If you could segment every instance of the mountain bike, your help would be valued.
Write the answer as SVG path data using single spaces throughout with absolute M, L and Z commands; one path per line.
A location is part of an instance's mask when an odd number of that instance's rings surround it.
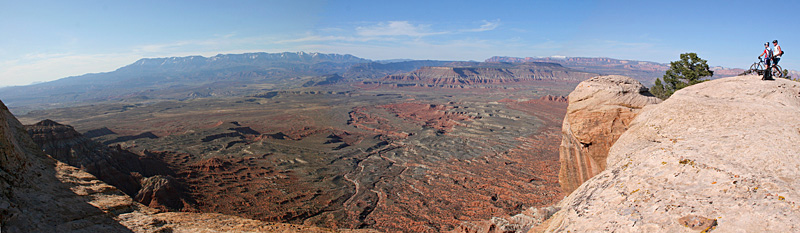
M 759 57 L 759 62 L 756 62 L 752 64 L 749 70 L 744 73 L 751 73 L 755 72 L 759 75 L 763 75 L 766 67 L 765 60 L 764 58 Z M 783 77 L 783 73 L 782 68 L 778 65 L 772 65 L 770 68 L 771 74 L 772 72 L 772 77 L 776 77 L 781 78 Z

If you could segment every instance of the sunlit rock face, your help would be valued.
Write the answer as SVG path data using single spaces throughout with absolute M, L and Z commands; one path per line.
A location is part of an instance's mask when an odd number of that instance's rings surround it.
M 659 103 L 660 99 L 653 97 L 641 83 L 629 77 L 612 75 L 613 76 L 599 76 L 581 82 L 569 96 L 569 105 L 562 126 L 562 141 L 560 147 L 560 158 L 561 166 L 559 176 L 560 185 L 565 193 L 570 193 L 588 179 L 604 170 L 606 166 L 606 159 L 609 149 L 619 137 L 623 133 L 627 130 L 629 124 L 644 106 Z
M 550 219 L 548 232 L 694 232 L 712 229 L 716 232 L 794 232 L 800 230 L 800 208 L 796 203 L 800 198 L 797 181 L 800 158 L 800 117 L 800 83 L 787 80 L 763 81 L 758 76 L 740 76 L 704 82 L 680 90 L 664 102 L 644 108 L 610 149 L 607 159 L 607 168 L 577 188 L 556 207 L 562 209 Z

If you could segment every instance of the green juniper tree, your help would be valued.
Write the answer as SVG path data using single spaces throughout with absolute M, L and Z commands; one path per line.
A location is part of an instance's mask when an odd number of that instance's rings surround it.
M 676 91 L 685 87 L 705 81 L 700 79 L 707 77 L 711 77 L 714 73 L 709 68 L 707 61 L 700 58 L 694 53 L 685 53 L 680 55 L 681 60 L 671 62 L 670 67 L 662 78 L 655 81 L 655 85 L 649 91 L 658 98 L 665 99 L 672 95 Z

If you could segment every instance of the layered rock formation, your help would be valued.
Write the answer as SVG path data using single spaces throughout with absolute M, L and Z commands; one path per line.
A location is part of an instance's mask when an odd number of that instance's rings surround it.
M 62 162 L 82 169 L 96 176 L 105 182 L 120 188 L 124 192 L 132 196 L 136 194 L 140 188 L 139 180 L 131 174 L 133 169 L 141 172 L 142 168 L 137 155 L 123 150 L 116 150 L 92 141 L 74 130 L 71 126 L 60 124 L 51 120 L 44 120 L 33 125 L 29 125 L 25 126 L 33 141 L 44 150 L 45 153 Z
M 612 75 L 620 75 L 632 77 L 645 84 L 652 85 L 656 79 L 662 77 L 667 69 L 669 68 L 669 64 L 664 64 L 645 61 L 625 60 L 597 57 L 593 58 L 589 57 L 548 57 L 536 58 L 528 57 L 524 58 L 506 57 L 493 57 L 486 60 L 486 62 L 510 62 L 514 63 L 533 62 L 542 62 L 555 63 L 572 69 L 584 71 Z
M 249 97 L 195 101 L 161 102 L 149 105 L 118 103 L 50 111 L 56 115 L 26 115 L 27 122 L 35 123 L 42 119 L 58 119 L 71 124 L 80 131 L 92 129 L 90 135 L 101 135 L 93 139 L 107 142 L 128 136 L 151 132 L 159 137 L 119 141 L 121 146 L 144 156 L 156 158 L 167 163 L 177 173 L 173 177 L 185 187 L 196 202 L 198 211 L 234 215 L 258 220 L 311 225 L 333 228 L 370 228 L 388 232 L 438 232 L 456 229 L 462 222 L 511 217 L 533 207 L 549 206 L 563 198 L 558 182 L 560 128 L 568 104 L 557 99 L 571 91 L 578 82 L 542 81 L 525 85 L 518 83 L 508 84 L 519 90 L 502 89 L 488 90 L 362 90 L 350 92 L 303 90 L 273 92 L 262 97 Z M 547 94 L 554 95 L 540 100 L 534 96 Z
M 596 74 L 569 69 L 553 63 L 525 63 L 519 64 L 497 63 L 466 63 L 459 66 L 424 67 L 408 73 L 396 75 L 388 75 L 383 81 L 394 81 L 420 83 L 441 86 L 464 85 L 491 84 L 502 84 L 541 80 L 581 81 Z
M 142 189 L 138 191 L 134 199 L 139 202 L 152 208 L 161 209 L 168 209 L 179 210 L 190 207 L 186 200 L 185 194 L 186 192 L 181 184 L 172 177 L 168 176 L 156 175 L 142 180 Z
M 800 165 L 800 149 L 797 145 L 800 135 L 800 83 L 786 80 L 762 81 L 756 76 L 741 76 L 705 82 L 678 91 L 663 103 L 645 107 L 611 148 L 607 160 L 607 169 L 586 182 L 558 204 L 559 211 L 549 221 L 547 232 L 692 232 L 713 230 L 717 232 L 800 232 L 800 207 L 796 203 L 800 198 L 797 169 Z
M 164 162 L 157 158 L 137 155 L 118 146 L 110 147 L 91 140 L 77 132 L 72 126 L 60 124 L 51 120 L 44 120 L 33 125 L 29 125 L 25 127 L 35 143 L 47 154 L 59 161 L 79 168 L 95 176 L 102 181 L 114 186 L 138 201 L 150 207 L 162 210 L 179 210 L 190 211 L 194 202 L 185 192 L 184 188 L 171 177 L 176 174 Z
M 552 57 L 536 58 L 528 57 L 524 58 L 512 57 L 500 57 L 496 56 L 486 60 L 486 62 L 511 62 L 515 63 L 536 62 L 548 62 L 561 64 L 568 67 L 579 67 L 590 66 L 606 67 L 610 68 L 613 67 L 627 68 L 633 70 L 641 70 L 665 72 L 669 68 L 669 64 L 662 64 L 653 62 L 629 60 L 622 60 L 600 57 Z
M 417 60 L 410 60 L 411 61 L 388 62 L 390 63 L 375 62 L 355 64 L 350 67 L 342 76 L 352 80 L 362 80 L 377 79 L 385 77 L 388 75 L 404 73 L 410 72 L 425 66 L 443 66 L 452 61 Z
M 115 197 L 126 197 L 115 188 L 98 181 L 88 174 L 58 162 L 44 154 L 40 148 L 32 141 L 25 129 L 8 110 L 0 101 L 0 163 L 0 231 L 9 232 L 130 232 L 126 228 L 105 214 L 129 207 L 132 202 L 124 203 Z
M 612 75 L 613 76 L 600 76 L 581 82 L 569 96 L 569 103 L 562 127 L 562 140 L 559 153 L 561 166 L 559 174 L 559 182 L 564 192 L 568 194 L 594 175 L 598 174 L 606 168 L 606 159 L 609 149 L 621 134 L 627 130 L 629 124 L 644 106 L 651 104 L 659 103 L 660 99 L 654 97 L 649 93 L 647 88 L 637 81 L 629 77 Z
M 92 175 L 72 166 L 62 163 L 43 153 L 30 137 L 24 126 L 10 113 L 4 104 L 0 101 L 0 162 L 0 232 L 244 232 L 329 232 L 333 230 L 315 227 L 265 222 L 218 214 L 178 213 L 159 213 L 134 201 L 115 187 L 102 182 Z M 336 230 L 342 232 L 372 232 L 367 230 Z

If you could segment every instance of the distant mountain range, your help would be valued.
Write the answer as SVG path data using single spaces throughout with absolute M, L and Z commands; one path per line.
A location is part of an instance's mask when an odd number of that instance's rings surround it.
M 515 67 L 517 63 L 536 64 L 540 68 L 549 66 L 560 72 L 557 76 L 565 76 L 562 71 L 598 74 L 617 74 L 633 77 L 650 86 L 657 77 L 662 77 L 669 64 L 642 61 L 622 60 L 607 58 L 557 57 L 534 58 L 492 57 L 483 63 L 477 62 L 423 60 L 402 59 L 374 61 L 349 55 L 296 52 L 275 53 L 222 54 L 211 57 L 194 56 L 161 58 L 145 58 L 111 72 L 80 75 L 32 85 L 0 88 L 0 98 L 18 114 L 37 109 L 46 109 L 113 101 L 139 102 L 166 99 L 181 100 L 195 98 L 222 96 L 242 96 L 272 91 L 343 83 L 386 80 L 405 81 L 410 79 L 401 77 L 436 75 L 431 69 L 416 71 L 424 67 L 460 67 L 444 73 L 473 72 L 470 79 L 479 78 L 466 82 L 480 83 L 481 75 L 488 74 L 496 76 L 511 69 L 515 75 L 525 76 L 524 72 Z M 732 76 L 740 73 L 744 70 L 715 67 L 715 77 Z M 503 67 L 487 67 L 493 63 L 504 63 Z M 544 70 L 527 72 L 537 73 L 539 78 Z M 560 68 L 545 64 L 557 64 Z M 502 69 L 491 71 L 486 68 Z M 471 75 L 462 73 L 463 78 Z M 453 79 L 449 81 L 465 81 Z
M 179 99 L 191 97 L 241 95 L 266 89 L 287 88 L 297 83 L 303 84 L 301 79 L 335 73 L 344 73 L 351 65 L 372 61 L 349 55 L 310 53 L 301 52 L 295 53 L 261 53 L 227 54 L 210 57 L 195 56 L 162 58 L 146 58 L 111 72 L 80 75 L 28 86 L 8 87 L 0 89 L 0 98 L 12 107 L 49 108 L 101 101 L 158 98 Z M 297 82 L 285 82 L 292 79 Z
M 564 66 L 578 70 L 603 74 L 614 75 L 622 75 L 632 77 L 638 80 L 647 86 L 651 86 L 657 78 L 661 78 L 669 68 L 669 64 L 644 61 L 626 60 L 607 58 L 573 57 L 528 57 L 524 58 L 495 56 L 486 60 L 486 62 L 510 62 L 514 63 L 529 62 L 548 62 L 560 64 Z M 711 67 L 715 73 L 713 78 L 718 78 L 734 76 L 741 74 L 745 70 L 737 68 Z
M 453 62 L 440 66 L 429 66 L 421 68 L 411 72 L 386 76 L 382 81 L 426 84 L 430 86 L 445 87 L 459 87 L 481 85 L 515 84 L 524 82 L 548 80 L 549 81 L 556 81 L 579 82 L 598 74 L 586 72 L 564 67 L 558 63 L 536 62 L 513 63 L 503 62 Z

